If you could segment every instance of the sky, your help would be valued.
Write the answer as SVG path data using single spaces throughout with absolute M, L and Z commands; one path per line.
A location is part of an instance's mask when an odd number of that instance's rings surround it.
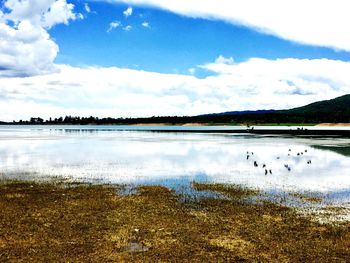
M 350 17 L 348 13 L 350 2 L 346 0 L 284 0 L 179 0 L 173 1 L 155 0 L 0 0 L 0 120 L 8 121 L 41 117 L 45 118 L 69 115 L 76 116 L 119 117 L 178 116 L 241 110 L 276 109 L 287 109 L 350 93 Z

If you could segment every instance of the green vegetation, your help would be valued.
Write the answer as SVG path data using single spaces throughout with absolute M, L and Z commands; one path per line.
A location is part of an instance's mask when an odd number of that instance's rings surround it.
M 238 262 L 242 261 L 265 262 L 346 262 L 350 257 L 350 238 L 349 223 L 334 225 L 328 224 L 324 225 L 314 222 L 311 218 L 299 217 L 294 210 L 272 203 L 253 204 L 239 200 L 249 196 L 254 196 L 257 192 L 234 186 L 193 184 L 197 190 L 218 191 L 229 197 L 224 199 L 204 198 L 199 200 L 182 203 L 175 193 L 161 186 L 146 186 L 138 188 L 136 194 L 123 196 L 119 194 L 120 186 L 96 186 L 80 184 L 47 184 L 16 182 L 8 182 L 0 185 L 0 262 L 10 262 L 127 262 Z
M 318 149 L 326 150 L 334 152 L 340 154 L 344 156 L 350 157 L 350 145 L 341 146 L 337 146 L 319 145 L 314 145 L 313 148 Z
M 301 107 L 289 110 L 283 111 L 279 111 L 279 113 L 288 115 L 290 119 L 299 119 L 304 121 L 302 122 L 314 122 L 318 123 L 327 122 L 337 122 L 342 123 L 340 122 L 349 123 L 350 121 L 350 93 L 349 95 L 345 95 L 334 99 L 317 102 Z
M 288 113 L 299 114 L 307 114 L 311 115 L 316 114 L 326 114 L 330 113 L 334 114 L 335 117 L 350 116 L 350 93 L 349 95 L 345 95 L 334 99 L 316 102 L 305 106 L 296 108 L 289 110 L 288 109 Z

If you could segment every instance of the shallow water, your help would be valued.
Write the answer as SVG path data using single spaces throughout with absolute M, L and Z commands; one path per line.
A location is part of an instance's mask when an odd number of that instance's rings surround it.
M 0 126 L 0 170 L 3 177 L 21 179 L 44 178 L 57 176 L 80 181 L 126 184 L 159 184 L 173 187 L 178 189 L 185 188 L 193 181 L 204 182 L 237 183 L 271 192 L 290 191 L 312 191 L 327 194 L 328 198 L 347 204 L 350 200 L 350 140 L 342 138 L 306 138 L 286 136 L 267 136 L 246 134 L 190 133 L 160 133 L 146 131 L 148 127 L 134 126 Z M 207 127 L 194 127 L 200 131 Z M 253 166 L 255 160 L 258 167 Z M 265 168 L 269 172 L 265 176 Z M 160 127 L 167 129 L 166 125 Z

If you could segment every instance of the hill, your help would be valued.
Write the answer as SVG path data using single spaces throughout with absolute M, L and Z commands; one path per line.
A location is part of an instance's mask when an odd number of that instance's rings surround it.
M 197 117 L 205 118 L 212 121 L 231 122 L 263 123 L 317 123 L 328 122 L 332 123 L 343 122 L 350 122 L 350 94 L 336 98 L 312 103 L 305 106 L 295 108 L 286 110 L 269 110 L 230 112 L 226 112 L 214 114 L 203 115 Z
M 350 94 L 342 96 L 333 99 L 321 101 L 309 104 L 305 106 L 300 107 L 288 110 L 278 111 L 280 114 L 290 116 L 288 117 L 302 118 L 306 121 L 312 121 L 316 123 L 325 122 L 350 122 Z
M 317 102 L 304 106 L 288 110 L 286 110 L 286 113 L 293 114 L 321 114 L 319 113 L 325 114 L 346 115 L 350 115 L 350 94 L 346 95 L 329 100 L 326 100 Z

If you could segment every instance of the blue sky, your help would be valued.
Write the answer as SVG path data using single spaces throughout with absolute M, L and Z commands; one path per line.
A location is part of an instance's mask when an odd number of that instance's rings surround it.
M 77 10 L 86 16 L 84 20 L 74 21 L 68 26 L 62 24 L 56 26 L 49 31 L 52 37 L 61 48 L 55 62 L 77 66 L 84 65 L 95 65 L 108 67 L 112 66 L 133 68 L 166 73 L 188 73 L 189 68 L 210 62 L 220 55 L 233 58 L 237 62 L 245 61 L 252 57 L 257 57 L 270 59 L 283 58 L 304 58 L 311 59 L 324 58 L 350 61 L 350 53 L 330 48 L 300 44 L 295 42 L 284 40 L 275 36 L 267 35 L 246 27 L 231 24 L 218 20 L 196 19 L 183 16 L 153 8 L 134 7 L 132 15 L 126 18 L 122 13 L 130 6 L 124 4 L 100 2 L 86 2 L 93 13 L 87 14 L 84 8 L 86 3 L 79 1 L 75 3 Z M 124 26 L 131 25 L 132 29 L 128 31 L 123 30 L 121 26 L 108 33 L 109 23 L 119 20 Z M 145 21 L 149 23 L 150 28 L 146 28 L 141 25 Z
M 350 2 L 343 0 L 284 0 L 219 0 L 179 0 L 175 1 L 165 0 L 2 0 L 0 6 L 0 120 L 25 119 L 35 116 L 47 118 L 68 115 L 110 117 L 130 117 L 172 115 L 193 115 L 206 113 L 241 110 L 272 109 L 285 109 L 304 105 L 318 100 L 329 99 L 350 93 L 350 21 Z

